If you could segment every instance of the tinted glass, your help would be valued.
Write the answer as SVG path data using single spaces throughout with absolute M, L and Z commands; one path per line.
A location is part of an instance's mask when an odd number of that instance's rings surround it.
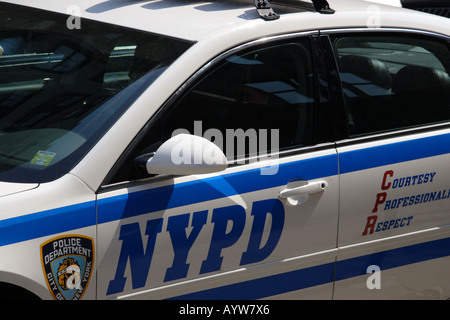
M 334 42 L 343 90 L 348 113 L 350 136 L 356 136 L 449 121 L 450 117 L 450 55 L 447 40 L 408 35 L 369 35 L 337 37 Z
M 276 152 L 309 145 L 313 142 L 314 84 L 313 68 L 308 39 L 302 42 L 292 42 L 256 48 L 230 56 L 202 78 L 180 98 L 178 102 L 164 110 L 153 126 L 134 151 L 116 178 L 114 182 L 135 179 L 143 176 L 137 170 L 132 171 L 134 157 L 155 151 L 164 141 L 181 132 L 202 136 L 213 142 L 223 150 L 229 161 L 246 164 L 249 157 L 270 155 Z
M 67 28 L 67 16 L 44 12 L 29 8 L 0 3 L 0 181 L 27 182 L 43 182 L 53 180 L 69 171 L 86 153 L 137 97 L 175 59 L 192 44 L 184 41 L 85 20 L 80 21 L 80 29 Z

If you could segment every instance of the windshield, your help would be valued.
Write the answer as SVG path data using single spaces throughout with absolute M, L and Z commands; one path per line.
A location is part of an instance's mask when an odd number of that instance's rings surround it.
M 111 25 L 80 19 L 77 28 L 70 27 L 67 16 L 0 2 L 0 181 L 17 182 L 45 182 L 53 180 L 68 172 L 77 163 L 139 95 L 154 81 L 159 74 L 190 46 L 189 42 Z

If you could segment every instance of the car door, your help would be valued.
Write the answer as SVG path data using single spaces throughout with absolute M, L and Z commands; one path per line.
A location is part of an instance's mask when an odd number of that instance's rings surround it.
M 280 37 L 247 44 L 223 54 L 194 76 L 176 96 L 164 106 L 130 146 L 98 195 L 98 297 L 102 299 L 123 298 L 249 299 L 269 297 L 276 298 L 331 298 L 336 254 L 339 179 L 337 155 L 332 141 L 317 116 L 329 108 L 331 101 L 327 96 L 326 80 L 313 66 L 319 49 L 311 34 Z M 150 176 L 136 165 L 135 158 L 157 151 L 160 144 L 179 133 L 195 135 L 212 141 L 223 150 L 229 162 L 228 169 L 218 172 L 177 176 L 163 175 Z
M 450 288 L 448 278 L 450 229 L 450 205 L 449 196 L 450 174 L 450 131 L 448 126 L 450 117 L 450 56 L 448 38 L 421 32 L 390 31 L 388 32 L 351 32 L 331 34 L 343 90 L 348 117 L 349 139 L 337 143 L 340 169 L 340 187 L 339 257 L 336 272 L 335 298 L 384 298 L 449 298 Z

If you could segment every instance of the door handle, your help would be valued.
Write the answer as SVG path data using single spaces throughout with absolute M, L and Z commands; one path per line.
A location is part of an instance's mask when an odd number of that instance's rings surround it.
M 328 185 L 329 184 L 325 181 L 317 181 L 319 182 L 309 183 L 306 185 L 290 189 L 285 189 L 279 192 L 279 197 L 284 199 L 287 198 L 297 196 L 306 195 L 310 195 L 322 192 L 324 192 Z

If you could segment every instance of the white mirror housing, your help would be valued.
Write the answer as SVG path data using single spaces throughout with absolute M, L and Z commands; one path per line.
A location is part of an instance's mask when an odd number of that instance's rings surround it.
M 189 175 L 192 174 L 203 174 L 221 171 L 227 168 L 227 160 L 221 149 L 213 143 L 202 137 L 183 133 L 172 137 L 161 145 L 152 157 L 146 162 L 146 169 L 149 174 Z

